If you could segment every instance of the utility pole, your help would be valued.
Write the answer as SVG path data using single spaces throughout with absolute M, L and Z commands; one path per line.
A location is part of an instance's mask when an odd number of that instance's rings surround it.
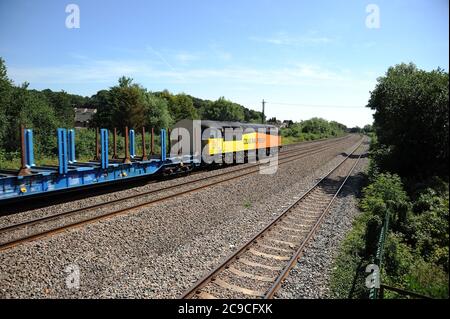
M 262 122 L 264 125 L 265 121 L 265 104 L 266 102 L 263 98 L 262 103 Z

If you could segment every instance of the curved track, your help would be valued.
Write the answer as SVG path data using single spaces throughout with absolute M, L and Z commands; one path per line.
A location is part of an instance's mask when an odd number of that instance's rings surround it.
M 361 149 L 362 140 L 350 154 L 294 203 L 288 207 L 273 221 L 208 274 L 182 295 L 181 298 L 209 299 L 214 298 L 273 298 L 276 292 L 280 288 L 283 281 L 302 255 L 307 244 L 313 237 L 336 198 L 362 156 Z

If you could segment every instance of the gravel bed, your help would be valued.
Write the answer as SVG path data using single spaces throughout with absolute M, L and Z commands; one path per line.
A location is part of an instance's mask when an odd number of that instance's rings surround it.
M 145 208 L 136 213 L 108 219 L 50 237 L 22 245 L 0 253 L 0 298 L 26 297 L 31 298 L 170 298 L 176 297 L 262 228 L 298 196 L 304 192 L 343 158 L 341 153 L 352 149 L 357 139 L 354 135 L 344 145 L 290 163 L 280 167 L 275 175 L 251 175 L 201 191 Z M 80 269 L 80 288 L 67 285 L 70 269 Z M 69 204 L 71 209 L 86 204 L 85 200 Z M 101 195 L 101 202 L 109 197 Z M 179 183 L 173 180 L 162 183 Z M 68 209 L 63 205 L 59 205 L 60 209 Z M 113 198 L 118 194 L 107 194 Z M 123 193 L 137 191 L 133 189 Z
M 279 298 L 298 299 L 303 298 L 314 299 L 331 297 L 331 293 L 329 287 L 330 276 L 333 270 L 333 263 L 339 250 L 340 244 L 351 229 L 353 220 L 360 213 L 357 206 L 360 189 L 363 178 L 361 174 L 366 170 L 368 163 L 368 158 L 362 158 L 355 168 L 352 176 L 344 187 L 341 194 L 334 203 L 326 219 L 320 227 L 312 241 L 307 247 L 302 258 L 292 270 L 275 297 Z
M 203 176 L 193 178 L 190 176 L 186 177 L 191 182 L 187 184 L 164 190 L 161 192 L 157 191 L 164 187 L 155 187 L 156 193 L 153 189 L 150 194 L 129 199 L 108 205 L 89 210 L 55 218 L 44 223 L 40 223 L 31 226 L 23 227 L 13 232 L 7 232 L 0 235 L 0 243 L 8 242 L 17 238 L 38 233 L 65 225 L 69 225 L 81 221 L 98 216 L 104 215 L 110 212 L 121 209 L 147 203 L 149 201 L 157 200 L 164 197 L 176 194 L 183 191 L 200 187 L 209 183 L 224 180 L 257 169 L 254 165 L 241 165 L 241 166 L 214 172 L 214 174 L 205 176 L 204 172 L 199 174 Z M 64 212 L 63 208 L 52 209 L 52 213 L 48 213 L 49 209 L 45 209 L 47 215 L 57 215 L 58 212 Z M 178 185 L 187 182 L 182 180 L 174 185 Z M 40 214 L 40 211 L 30 213 L 32 214 Z M 125 198 L 126 194 L 120 196 L 120 198 Z M 26 218 L 24 214 L 18 218 Z M 242 170 L 242 168 L 248 168 L 248 170 Z M 288 157 L 294 156 L 291 153 Z M 29 214 L 26 219 L 30 219 Z M 132 210 L 126 213 L 132 213 Z M 226 171 L 226 175 L 222 174 Z M 112 199 L 105 202 L 110 202 Z
M 125 190 L 112 192 L 105 194 L 86 198 L 60 204 L 53 205 L 41 208 L 3 216 L 0 216 L 0 227 L 3 227 L 28 220 L 48 216 L 55 215 L 62 212 L 70 210 L 84 208 L 93 205 L 118 199 L 139 193 L 156 189 L 164 188 L 184 182 L 194 181 L 206 177 L 214 176 L 220 173 L 230 172 L 245 166 L 249 166 L 253 164 L 245 164 L 241 165 L 233 165 L 216 170 L 206 171 L 173 179 L 156 182 L 150 181 L 146 185 L 140 186 Z M 288 151 L 296 149 L 301 150 L 316 145 L 327 143 L 326 139 L 317 141 L 296 144 L 284 145 L 281 151 Z

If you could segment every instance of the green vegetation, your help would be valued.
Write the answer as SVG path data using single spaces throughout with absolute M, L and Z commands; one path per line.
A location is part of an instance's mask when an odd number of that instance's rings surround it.
M 20 86 L 14 86 L 12 82 L 7 76 L 5 62 L 0 58 L 0 160 L 7 160 L 16 156 L 20 137 L 20 126 L 21 124 L 34 129 L 36 156 L 41 157 L 49 156 L 56 152 L 56 134 L 49 134 L 49 132 L 55 132 L 57 127 L 72 127 L 74 123 L 74 112 L 73 108 L 79 106 L 84 103 L 86 99 L 80 96 L 69 94 L 65 92 L 52 92 L 51 90 L 37 91 L 28 89 L 28 83 L 25 83 Z
M 231 102 L 222 97 L 216 101 L 203 106 L 202 113 L 204 117 L 213 120 L 238 121 L 245 121 L 244 110 L 240 108 L 238 104 Z
M 246 208 L 250 208 L 252 207 L 252 203 L 251 201 L 247 199 L 246 201 L 245 199 L 243 206 Z
M 347 133 L 347 127 L 344 125 L 334 121 L 329 122 L 329 121 L 319 118 L 312 118 L 312 119 L 303 121 L 296 123 L 288 123 L 287 127 L 281 129 L 282 139 L 283 144 L 287 144 L 318 139 L 341 136 Z M 272 119 L 267 122 L 271 124 L 271 121 L 276 121 L 276 119 Z
M 449 274 L 449 231 L 448 142 L 448 75 L 440 70 L 429 72 L 419 70 L 413 65 L 401 64 L 388 70 L 386 76 L 378 79 L 378 84 L 369 101 L 369 107 L 376 109 L 374 127 L 376 135 L 372 138 L 370 155 L 371 161 L 367 179 L 367 185 L 363 190 L 360 206 L 362 213 L 355 221 L 352 229 L 343 243 L 332 274 L 331 287 L 334 298 L 367 298 L 369 290 L 365 287 L 366 265 L 373 263 L 381 227 L 387 212 L 389 211 L 389 229 L 384 248 L 381 283 L 435 298 L 448 298 Z M 402 298 L 406 297 L 386 290 L 384 298 Z
M 77 160 L 84 161 L 93 159 L 95 151 L 95 131 L 91 128 L 100 127 L 111 129 L 117 127 L 120 137 L 125 126 L 138 129 L 142 126 L 153 127 L 157 136 L 161 128 L 172 127 L 178 120 L 187 118 L 194 119 L 201 118 L 228 121 L 238 121 L 259 122 L 262 114 L 222 98 L 212 101 L 199 99 L 185 94 L 172 94 L 167 90 L 160 92 L 150 92 L 138 84 L 134 83 L 131 78 L 121 77 L 117 85 L 107 89 L 99 91 L 91 97 L 84 97 L 63 92 L 54 92 L 48 89 L 42 91 L 30 90 L 27 83 L 17 87 L 8 77 L 4 60 L 0 58 L 0 168 L 20 168 L 20 154 L 18 149 L 20 144 L 20 124 L 33 129 L 36 164 L 40 165 L 51 164 L 57 164 L 57 143 L 55 131 L 59 127 L 65 127 L 70 128 L 74 126 L 74 108 L 96 108 L 97 112 L 92 120 L 90 129 L 76 129 L 76 152 Z M 141 154 L 141 137 L 138 131 L 136 137 L 137 154 Z M 119 137 L 118 142 L 118 152 L 123 155 L 123 138 Z M 159 152 L 159 136 L 155 137 L 155 152 Z M 110 134 L 110 147 L 112 147 L 112 134 Z M 147 145 L 151 135 L 147 134 Z
M 99 91 L 91 97 L 84 97 L 63 92 L 54 92 L 48 89 L 42 91 L 30 90 L 27 83 L 17 87 L 8 77 L 5 62 L 0 57 L 0 168 L 20 168 L 20 124 L 33 129 L 36 164 L 41 165 L 49 164 L 53 165 L 57 164 L 57 141 L 55 132 L 58 127 L 74 127 L 74 108 L 96 108 L 97 112 L 90 123 L 91 128 L 76 129 L 76 156 L 78 161 L 85 161 L 93 159 L 95 154 L 95 127 L 112 129 L 116 127 L 121 137 L 125 126 L 139 130 L 142 126 L 154 128 L 157 135 L 161 128 L 171 127 L 180 119 L 203 119 L 223 121 L 239 121 L 255 123 L 262 123 L 262 113 L 248 109 L 223 97 L 215 101 L 204 100 L 184 94 L 173 94 L 166 90 L 159 92 L 151 92 L 127 77 L 121 77 L 115 86 Z M 284 144 L 342 135 L 346 130 L 344 125 L 334 122 L 328 122 L 322 119 L 313 119 L 297 123 L 290 122 L 288 128 L 282 130 Z M 141 137 L 138 130 L 136 137 L 137 155 L 141 154 Z M 123 155 L 123 137 L 118 138 L 118 152 Z M 159 152 L 159 137 L 155 139 L 155 152 Z M 112 134 L 110 134 L 110 147 L 112 148 Z M 150 139 L 148 134 L 147 145 Z
M 378 79 L 378 83 L 371 95 L 368 106 L 375 111 L 374 118 L 374 127 L 378 138 L 378 142 L 374 150 L 375 160 L 380 169 L 398 173 L 403 177 L 408 177 L 414 179 L 422 179 L 428 176 L 448 176 L 449 140 L 449 74 L 440 69 L 428 72 L 419 69 L 413 64 L 402 64 L 389 68 L 385 76 Z

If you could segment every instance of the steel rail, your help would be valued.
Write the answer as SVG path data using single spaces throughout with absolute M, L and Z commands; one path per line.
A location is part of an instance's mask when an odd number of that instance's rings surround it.
M 79 221 L 60 226 L 34 234 L 11 240 L 0 244 L 0 252 L 11 248 L 23 243 L 28 242 L 62 232 L 66 230 L 75 228 L 101 220 L 113 217 L 119 215 L 160 202 L 191 193 L 219 184 L 223 183 L 255 173 L 259 171 L 259 168 L 248 172 L 222 180 L 217 181 L 191 189 L 162 197 L 146 202 L 96 216 Z M 298 160 L 308 156 L 314 155 L 332 147 L 333 145 L 322 147 L 317 150 L 306 152 L 300 154 L 292 155 L 282 159 L 293 158 L 279 163 L 280 166 L 290 162 Z M 54 218 L 61 217 L 61 215 L 55 215 Z M 77 209 L 78 212 L 83 209 Z M 113 201 L 106 203 L 109 204 L 113 202 Z M 217 178 L 217 175 L 213 176 Z
M 75 209 L 53 215 L 49 215 L 10 225 L 0 228 L 0 235 L 5 232 L 28 226 L 32 226 L 38 223 L 49 221 L 59 218 L 72 215 L 77 213 L 84 212 L 118 203 L 132 199 L 134 199 L 145 196 L 183 186 L 190 184 L 204 181 L 210 179 L 231 174 L 237 172 L 246 170 L 262 165 L 261 163 L 254 164 L 243 167 L 238 167 L 237 169 L 219 173 L 214 175 L 183 182 L 144 192 L 123 197 L 113 200 Z M 280 159 L 285 159 L 304 154 L 315 149 L 311 148 L 303 149 L 290 150 L 282 152 L 282 155 L 286 155 L 292 153 L 300 153 L 293 155 L 284 157 Z M 327 144 L 323 146 L 319 145 L 318 150 L 325 150 L 333 146 L 333 144 Z M 196 173 L 200 174 L 205 172 L 201 171 Z
M 360 140 L 362 141 L 338 164 L 333 168 L 310 188 L 299 198 L 276 217 L 265 227 L 260 231 L 251 239 L 239 247 L 235 252 L 228 256 L 214 269 L 199 280 L 191 287 L 183 293 L 180 297 L 182 299 L 192 298 L 196 294 L 204 287 L 213 280 L 214 280 L 216 276 L 230 265 L 230 264 L 239 259 L 239 256 L 247 250 L 252 244 L 256 243 L 258 239 L 264 237 L 267 232 L 285 217 L 290 210 L 311 193 L 325 180 L 345 162 L 349 159 L 352 154 L 361 146 L 364 140 Z M 340 191 L 355 167 L 361 156 L 359 156 L 357 161 L 339 188 L 337 193 L 334 194 L 332 201 L 334 201 L 335 198 Z M 296 256 L 298 252 L 296 253 L 289 262 L 288 267 L 293 262 L 299 258 Z M 314 234 L 319 224 L 316 223 L 310 233 Z M 266 295 L 273 294 L 277 288 L 275 289 L 269 289 Z M 284 276 L 290 272 L 288 270 L 284 269 L 280 275 Z M 278 276 L 274 286 L 279 287 L 278 281 L 279 277 Z M 326 211 L 328 211 L 332 203 L 331 201 L 327 206 Z M 302 248 L 301 252 L 306 245 L 306 241 L 303 242 Z M 319 220 L 320 222 L 325 214 L 322 214 Z M 312 235 L 308 234 L 308 240 L 312 238 Z
M 270 289 L 266 294 L 264 298 L 267 299 L 273 298 L 273 297 L 289 274 L 290 270 L 295 266 L 302 256 L 307 245 L 312 238 L 330 209 L 336 198 L 352 173 L 358 163 L 362 155 L 361 153 L 358 158 L 350 170 L 342 183 L 325 209 L 321 214 L 319 218 L 302 243 L 296 252 L 282 272 L 279 276 L 276 281 Z

